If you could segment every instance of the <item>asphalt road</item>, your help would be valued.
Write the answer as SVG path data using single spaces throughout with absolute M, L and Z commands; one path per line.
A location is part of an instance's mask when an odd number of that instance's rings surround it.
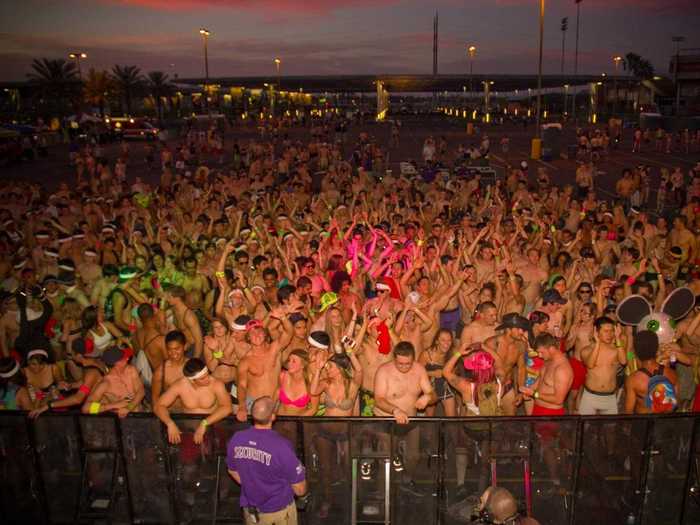
M 360 132 L 365 131 L 387 150 L 390 168 L 398 170 L 398 162 L 413 159 L 420 162 L 423 142 L 428 136 L 443 137 L 447 140 L 451 161 L 459 144 L 478 146 L 481 133 L 487 133 L 491 142 L 491 164 L 497 168 L 518 164 L 523 160 L 527 160 L 533 173 L 540 165 L 548 169 L 552 181 L 561 185 L 573 183 L 577 164 L 575 159 L 556 158 L 550 162 L 529 160 L 530 145 L 535 129 L 533 125 L 526 128 L 512 124 L 499 125 L 495 124 L 481 125 L 475 135 L 467 136 L 465 121 L 436 116 L 432 117 L 399 117 L 402 123 L 398 148 L 389 147 L 391 125 L 386 122 L 351 126 L 347 136 L 345 154 L 349 156 Z M 604 157 L 597 163 L 598 175 L 596 186 L 601 198 L 614 197 L 614 186 L 624 168 L 644 164 L 652 167 L 652 190 L 656 187 L 659 168 L 681 166 L 685 172 L 700 160 L 700 151 L 696 150 L 687 155 L 676 152 L 669 154 L 652 151 L 653 144 L 640 154 L 631 152 L 631 131 L 627 129 L 618 150 Z M 68 165 L 68 145 L 58 145 L 50 148 L 48 157 L 22 163 L 3 168 L 0 177 L 15 180 L 38 181 L 50 190 L 61 182 L 73 183 L 75 177 L 73 168 Z M 159 174 L 158 170 L 149 171 L 146 166 L 144 142 L 132 141 L 130 145 L 129 167 L 126 173 L 130 181 L 138 175 L 150 182 L 157 182 Z M 238 127 L 226 134 L 226 146 L 225 165 L 230 158 L 232 140 L 244 141 L 259 137 L 257 129 L 252 127 Z M 575 130 L 571 125 L 563 129 L 561 142 L 562 152 L 566 154 L 567 144 L 575 144 Z M 310 128 L 294 128 L 289 131 L 291 139 L 306 141 L 310 139 Z M 111 163 L 115 162 L 119 152 L 119 144 L 111 144 L 105 147 L 105 154 Z M 510 139 L 509 152 L 502 152 L 499 143 L 504 134 Z M 205 163 L 211 167 L 218 167 L 218 160 L 210 157 L 205 159 Z M 175 145 L 179 139 L 173 138 L 169 142 Z

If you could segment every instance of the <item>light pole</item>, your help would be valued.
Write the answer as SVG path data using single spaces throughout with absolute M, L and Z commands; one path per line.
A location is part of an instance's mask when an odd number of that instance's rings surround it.
M 276 66 L 277 77 L 278 83 L 277 82 L 278 87 L 278 91 L 281 90 L 281 80 L 280 73 L 281 59 L 277 58 L 274 58 L 274 62 Z
M 568 96 L 569 84 L 565 84 L 564 87 L 564 115 L 568 114 L 567 113 L 568 100 Z
M 545 0 L 540 0 L 540 5 L 539 22 L 540 26 L 539 35 L 539 51 L 538 74 L 537 97 L 536 120 L 536 136 L 539 140 L 541 136 L 540 122 L 541 118 L 541 100 L 542 78 L 543 45 L 544 21 Z
M 470 96 L 473 91 L 473 60 L 476 52 L 476 48 L 474 45 L 470 45 L 467 49 L 468 54 L 470 59 L 470 69 L 469 86 Z
M 562 43 L 561 66 L 561 74 L 564 75 L 565 52 L 565 40 L 566 32 L 568 28 L 568 17 L 564 17 L 561 21 Z
M 199 32 L 203 38 L 204 54 L 205 76 L 205 83 L 204 87 L 205 95 L 205 101 L 208 113 L 210 114 L 209 93 L 208 89 L 209 79 L 208 56 L 208 37 L 210 36 L 211 32 L 205 28 L 200 28 Z
M 676 86 L 676 99 L 675 103 L 676 107 L 676 116 L 678 116 L 680 107 L 680 86 L 678 82 L 679 57 L 680 51 L 680 43 L 685 42 L 685 37 L 681 36 L 673 36 L 672 40 L 676 45 L 676 55 L 674 65 L 674 82 Z M 652 97 L 653 100 L 653 94 Z
M 618 91 L 617 80 L 619 65 L 622 59 L 622 56 L 614 56 L 613 59 L 615 66 L 615 70 L 614 87 L 615 97 L 613 103 L 613 109 L 612 113 L 614 117 L 616 115 L 617 103 L 619 95 Z
M 76 61 L 78 71 L 80 80 L 82 80 L 81 63 L 81 59 L 83 59 L 87 58 L 87 54 L 84 52 L 78 51 L 74 51 L 76 52 L 71 52 L 68 56 L 72 59 Z
M 576 25 L 576 38 L 575 49 L 574 72 L 574 76 L 576 76 L 578 71 L 578 60 L 579 38 L 579 32 L 580 10 L 580 4 L 583 0 L 575 0 L 577 10 Z M 572 104 L 572 115 L 575 123 L 576 121 L 576 99 L 577 91 L 575 87 L 574 90 Z

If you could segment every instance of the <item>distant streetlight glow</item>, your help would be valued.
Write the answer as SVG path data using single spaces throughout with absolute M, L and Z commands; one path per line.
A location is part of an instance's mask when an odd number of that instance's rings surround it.
M 205 28 L 200 28 L 199 31 L 203 38 L 204 54 L 205 76 L 205 83 L 204 87 L 205 95 L 205 101 L 207 108 L 208 112 L 210 112 L 209 99 L 209 93 L 208 88 L 209 80 L 208 57 L 208 38 L 211 34 L 211 32 Z
M 86 59 L 88 55 L 84 52 L 80 51 L 76 51 L 69 53 L 68 57 L 76 61 L 79 77 L 82 81 L 81 63 L 81 59 Z

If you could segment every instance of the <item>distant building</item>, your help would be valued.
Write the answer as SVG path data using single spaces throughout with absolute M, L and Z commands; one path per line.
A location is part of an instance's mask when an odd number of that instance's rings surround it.
M 677 79 L 677 85 L 678 91 L 674 93 L 674 99 L 677 94 L 680 100 L 679 111 L 680 115 L 700 115 L 700 49 L 688 49 L 681 50 L 679 54 L 671 56 L 669 71 L 671 78 Z

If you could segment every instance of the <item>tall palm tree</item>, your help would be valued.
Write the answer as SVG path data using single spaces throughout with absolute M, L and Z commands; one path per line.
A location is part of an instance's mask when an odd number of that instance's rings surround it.
M 116 88 L 123 98 L 127 113 L 131 114 L 133 98 L 144 88 L 144 81 L 140 69 L 136 66 L 125 66 L 115 65 L 112 70 L 112 75 Z
M 641 81 L 651 79 L 654 75 L 654 68 L 650 61 L 635 53 L 630 52 L 626 54 L 623 60 L 623 68 L 630 73 L 633 77 L 639 81 L 639 87 L 635 96 L 635 100 L 634 104 L 635 110 L 639 105 L 639 89 L 641 89 Z
M 162 106 L 163 98 L 169 96 L 172 92 L 174 87 L 170 81 L 168 76 L 166 73 L 159 71 L 153 71 L 148 73 L 147 77 L 148 85 L 148 92 L 154 99 L 157 110 L 157 115 L 159 119 L 163 119 Z
M 99 106 L 100 116 L 104 117 L 104 107 L 108 97 L 114 88 L 114 82 L 107 71 L 96 71 L 93 67 L 88 71 L 88 76 L 84 86 L 84 96 L 86 101 L 94 106 Z
M 50 111 L 64 114 L 66 107 L 66 102 L 70 97 L 79 93 L 79 82 L 76 65 L 63 59 L 52 59 L 42 58 L 33 60 L 31 66 L 33 71 L 27 75 L 30 80 L 39 86 L 39 91 L 42 97 L 41 102 L 46 104 Z

